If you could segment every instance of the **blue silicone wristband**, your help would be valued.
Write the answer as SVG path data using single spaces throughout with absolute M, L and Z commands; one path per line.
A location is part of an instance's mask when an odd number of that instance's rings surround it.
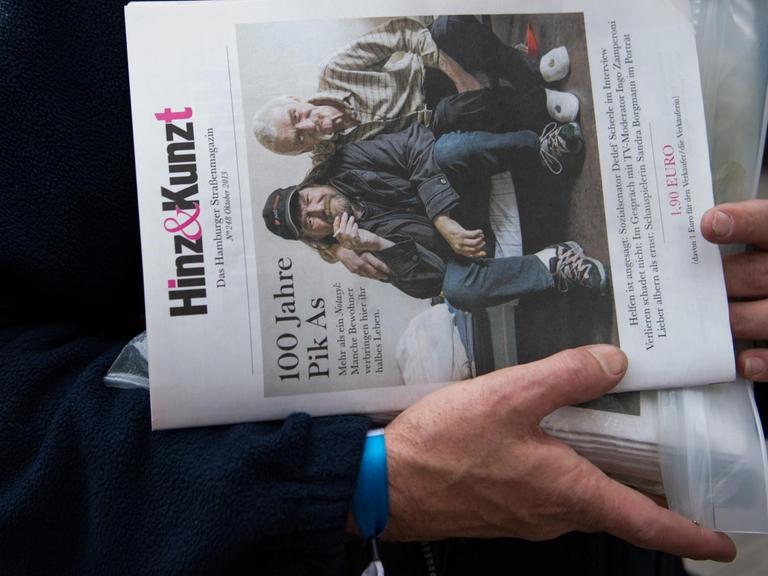
M 363 538 L 367 540 L 378 536 L 385 529 L 388 518 L 389 500 L 385 437 L 383 429 L 369 432 L 365 444 L 360 466 L 360 471 L 353 501 L 352 511 L 357 525 Z

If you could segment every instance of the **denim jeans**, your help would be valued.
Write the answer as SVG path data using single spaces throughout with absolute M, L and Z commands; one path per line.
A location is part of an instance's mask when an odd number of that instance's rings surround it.
M 487 221 L 489 180 L 494 174 L 538 162 L 539 138 L 534 132 L 521 131 L 499 134 L 480 132 L 452 133 L 441 136 L 434 145 L 434 158 L 463 199 L 460 205 L 450 216 L 466 228 L 489 228 L 480 224 Z M 469 310 L 501 304 L 525 295 L 549 289 L 555 286 L 551 274 L 538 257 L 532 255 L 517 257 L 471 259 L 454 254 L 454 258 L 446 263 L 446 271 L 443 281 L 443 291 L 447 299 L 457 308 Z M 486 232 L 486 244 L 492 245 Z
M 447 263 L 445 275 L 443 279 L 443 292 L 448 301 L 457 308 L 469 311 L 505 303 L 526 295 L 550 289 L 554 286 L 552 276 L 536 255 L 516 257 L 471 259 L 459 257 Z
M 470 186 L 482 179 L 486 181 L 495 174 L 510 170 L 516 171 L 529 169 L 540 162 L 539 153 L 540 146 L 539 137 L 535 132 L 528 130 L 501 133 L 479 132 L 452 132 L 441 136 L 436 140 L 433 150 L 435 160 L 448 177 L 454 187 L 463 196 L 463 186 Z

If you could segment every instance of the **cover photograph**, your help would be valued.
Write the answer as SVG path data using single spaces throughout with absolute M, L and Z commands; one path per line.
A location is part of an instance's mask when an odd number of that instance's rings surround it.
M 246 2 L 130 3 L 126 15 L 144 271 L 153 428 L 162 428 L 280 418 L 297 409 L 315 414 L 399 411 L 439 386 L 585 344 L 607 342 L 622 346 L 631 362 L 620 391 L 708 384 L 734 379 L 726 299 L 719 254 L 697 231 L 700 217 L 713 203 L 695 43 L 685 3 L 663 0 L 642 5 L 575 0 L 566 2 L 474 2 L 471 7 L 455 2 L 321 3 L 287 2 L 278 7 Z

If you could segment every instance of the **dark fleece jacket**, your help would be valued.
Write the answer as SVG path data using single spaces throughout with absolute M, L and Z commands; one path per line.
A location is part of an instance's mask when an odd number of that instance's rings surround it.
M 122 1 L 97 0 L 41 1 L 0 0 L 0 409 L 0 574 L 319 574 L 336 572 L 343 556 L 344 529 L 368 419 L 357 417 L 312 419 L 296 414 L 284 422 L 150 433 L 147 393 L 104 388 L 101 378 L 126 340 L 144 327 L 139 240 Z

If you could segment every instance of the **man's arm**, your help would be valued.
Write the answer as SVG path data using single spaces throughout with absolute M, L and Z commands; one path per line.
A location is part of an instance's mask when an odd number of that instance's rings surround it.
M 471 258 L 481 258 L 487 255 L 485 248 L 486 244 L 482 229 L 468 230 L 462 226 L 447 213 L 439 214 L 433 221 L 433 224 L 455 253 Z
M 402 178 L 403 188 L 400 192 L 404 195 L 416 193 L 431 220 L 457 206 L 460 200 L 460 196 L 434 158 L 433 149 L 435 141 L 433 134 L 429 129 L 419 124 L 414 124 L 397 133 L 381 134 L 369 140 L 347 144 L 341 150 L 338 157 L 338 171 L 347 171 L 363 170 L 386 175 L 394 175 Z M 390 189 L 393 185 L 391 180 L 381 185 L 385 189 Z
M 294 414 L 284 421 L 157 432 L 151 432 L 149 398 L 145 391 L 107 389 L 101 379 L 125 343 L 91 336 L 81 329 L 62 325 L 38 326 L 27 324 L 0 330 L 0 574 L 65 574 L 96 575 L 147 570 L 163 575 L 252 573 L 275 574 L 335 574 L 344 552 L 345 522 L 358 471 L 360 453 L 369 423 L 365 417 L 310 418 L 307 414 Z
M 453 82 L 458 92 L 483 89 L 482 84 L 444 51 L 439 50 L 428 29 L 416 20 L 409 18 L 396 18 L 390 20 L 339 50 L 330 60 L 321 73 L 320 90 L 339 89 L 336 85 L 332 86 L 328 85 L 329 78 L 339 78 L 342 73 L 347 74 L 359 72 L 372 74 L 381 73 L 383 65 L 397 52 L 405 52 L 417 55 L 424 66 L 440 70 Z
M 402 234 L 382 235 L 359 228 L 354 218 L 345 213 L 334 220 L 334 235 L 344 248 L 357 251 L 370 251 L 386 264 L 390 271 L 389 280 L 393 285 L 405 293 L 416 298 L 428 298 L 437 296 L 441 293 L 446 264 L 439 256 L 419 243 L 413 238 Z M 417 225 L 412 225 L 412 230 Z
M 482 84 L 471 74 L 466 71 L 461 65 L 443 51 L 439 51 L 438 56 L 438 69 L 446 75 L 454 84 L 459 93 L 475 90 L 480 90 L 484 88 Z
M 373 74 L 380 71 L 385 63 L 397 52 L 406 52 L 418 55 L 425 66 L 439 68 L 439 50 L 427 29 L 419 22 L 410 18 L 394 18 L 377 27 L 339 50 L 329 61 L 321 73 L 320 89 L 325 90 L 330 87 L 323 85 L 323 79 L 336 77 L 344 73 L 367 72 Z
M 396 175 L 407 175 L 409 185 L 401 192 L 406 195 L 415 190 L 428 216 L 455 253 L 470 257 L 485 257 L 485 241 L 481 230 L 467 230 L 450 217 L 450 212 L 459 205 L 460 196 L 434 158 L 433 151 L 435 140 L 431 130 L 417 123 L 398 133 L 380 135 L 368 141 L 349 144 L 342 149 L 340 167 L 347 170 L 359 170 Z M 392 185 L 392 180 L 381 185 L 385 188 Z
M 359 252 L 342 247 L 340 244 L 333 244 L 329 246 L 318 246 L 317 249 L 323 259 L 329 263 L 335 263 L 340 262 L 351 272 L 361 277 L 387 281 L 391 272 L 385 264 L 370 252 L 364 251 Z

